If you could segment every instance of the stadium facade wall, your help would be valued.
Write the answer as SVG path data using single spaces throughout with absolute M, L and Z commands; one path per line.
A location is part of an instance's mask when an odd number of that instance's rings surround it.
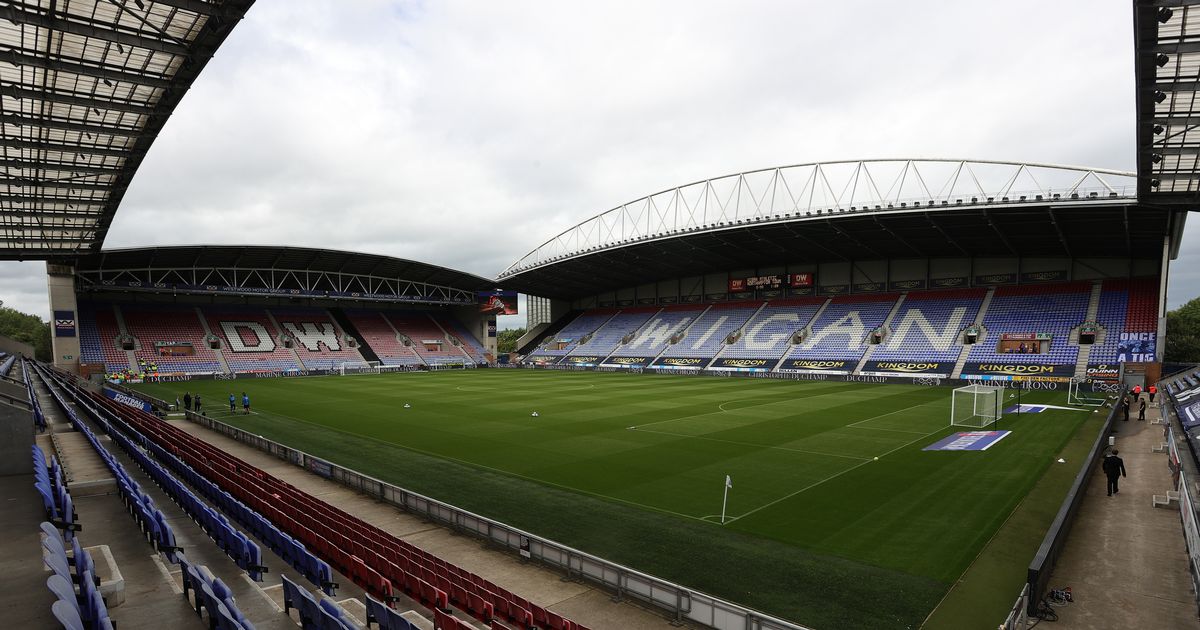
M 451 505 L 399 487 L 215 420 L 188 412 L 187 417 L 191 421 L 306 470 L 315 471 L 333 481 L 427 520 L 484 540 L 516 556 L 523 557 L 564 572 L 567 578 L 589 581 L 614 594 L 616 599 L 630 598 L 664 611 L 676 622 L 692 622 L 723 630 L 810 630 L 802 626 L 773 617 L 655 577 Z
M 8 337 L 0 335 L 0 352 L 6 353 L 12 355 L 23 355 L 30 358 L 34 358 L 34 348 L 29 344 L 17 341 Z
M 54 366 L 75 373 L 79 372 L 81 349 L 80 350 L 79 316 L 75 288 L 75 276 L 73 267 L 47 262 L 47 273 L 48 295 L 52 318 L 51 325 L 51 341 Z

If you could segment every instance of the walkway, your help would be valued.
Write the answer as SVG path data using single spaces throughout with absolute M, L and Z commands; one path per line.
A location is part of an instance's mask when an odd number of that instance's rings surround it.
M 1116 420 L 1116 443 L 1129 477 L 1120 479 L 1120 492 L 1112 497 L 1106 496 L 1106 480 L 1099 469 L 1089 482 L 1080 509 L 1049 585 L 1053 588 L 1072 587 L 1074 602 L 1056 609 L 1060 620 L 1052 625 L 1059 630 L 1124 630 L 1129 628 L 1200 629 L 1178 508 L 1152 508 L 1152 494 L 1165 494 L 1172 484 L 1165 453 L 1151 453 L 1152 447 L 1164 442 L 1162 425 L 1151 423 L 1159 417 L 1158 409 L 1147 408 L 1147 422 Z
M 251 447 L 187 421 L 171 420 L 172 424 L 257 467 L 410 543 L 491 581 L 533 602 L 596 630 L 611 628 L 634 630 L 672 628 L 665 616 L 628 602 L 614 604 L 610 594 L 587 583 L 564 580 L 561 574 L 535 564 L 522 562 L 512 554 L 484 546 L 478 539 L 462 536 L 316 475 Z

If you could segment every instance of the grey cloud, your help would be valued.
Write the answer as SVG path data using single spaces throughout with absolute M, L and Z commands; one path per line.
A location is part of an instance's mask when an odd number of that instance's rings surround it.
M 108 247 L 187 243 L 257 243 L 334 247 L 417 259 L 490 276 L 562 229 L 618 204 L 681 183 L 742 170 L 811 161 L 877 157 L 961 157 L 1022 160 L 1131 169 L 1134 163 L 1131 16 L 1125 4 L 1089 2 L 928 3 L 630 2 L 328 2 L 292 0 L 257 4 L 214 58 L 167 125 L 128 192 L 108 238 Z M 1200 280 L 1178 277 L 1171 294 L 1196 294 Z

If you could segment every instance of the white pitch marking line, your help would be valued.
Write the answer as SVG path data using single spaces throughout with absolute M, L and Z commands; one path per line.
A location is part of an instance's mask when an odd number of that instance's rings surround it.
M 697 439 L 731 444 L 751 447 L 772 449 L 824 456 L 844 458 L 858 460 L 866 460 L 870 458 L 839 454 L 828 453 L 780 446 L 763 445 L 754 443 L 737 441 L 698 435 L 690 435 L 648 430 L 644 430 L 638 427 L 639 432 L 693 439 Z
M 849 426 L 848 424 L 847 428 L 851 428 L 863 430 L 870 430 L 883 431 L 904 433 L 913 434 L 922 434 L 918 431 L 914 431 L 895 429 L 881 428 L 875 427 L 871 427 Z
M 174 593 L 177 595 L 183 594 L 183 589 L 176 581 L 157 553 L 150 556 L 154 562 L 166 581 L 169 583 Z
M 867 460 L 863 462 L 850 467 L 831 476 L 811 484 L 787 495 L 751 510 L 738 516 L 728 519 L 727 523 L 735 521 L 741 518 L 752 514 L 791 498 L 814 487 L 818 486 L 867 464 L 874 460 Z M 905 444 L 886 452 L 878 457 L 881 458 L 910 445 L 944 430 L 944 427 L 917 438 Z
M 841 389 L 823 394 L 817 394 L 812 396 L 794 397 L 781 400 L 772 400 L 750 405 L 733 410 L 728 410 L 724 409 L 723 405 L 750 400 L 754 400 L 754 398 L 741 398 L 723 402 L 718 405 L 719 411 L 713 411 L 673 418 L 634 426 L 638 429 L 644 426 L 651 426 L 664 423 L 671 422 L 709 415 L 734 412 L 755 407 L 781 403 L 792 402 L 796 400 L 805 399 L 809 400 L 820 397 L 842 393 Z
M 906 407 L 882 414 L 846 425 L 848 427 L 855 427 L 858 425 L 891 415 L 917 407 L 930 404 L 937 401 L 925 401 Z
M 269 595 L 265 591 L 265 589 L 251 579 L 249 577 L 246 573 L 239 573 L 240 577 L 250 585 L 277 613 L 283 612 L 283 608 Z M 278 586 L 282 587 L 282 583 Z

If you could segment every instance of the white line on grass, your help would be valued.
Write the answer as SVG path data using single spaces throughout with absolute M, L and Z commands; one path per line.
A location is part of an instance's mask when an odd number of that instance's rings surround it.
M 845 474 L 872 462 L 874 460 L 867 460 L 837 473 L 831 476 L 804 487 L 796 491 L 751 510 L 740 515 L 729 519 L 727 523 L 733 522 L 739 519 L 757 512 L 791 498 L 797 495 Z M 945 430 L 945 428 L 940 428 L 893 449 L 886 452 L 878 457 L 881 458 L 911 445 L 928 437 Z
M 435 458 L 454 462 L 469 467 L 491 471 L 562 489 L 568 491 L 591 496 L 699 521 L 704 521 L 701 517 L 677 512 L 659 507 L 636 502 L 557 483 L 511 471 L 493 467 L 406 445 L 302 419 L 271 411 L 271 415 L 285 418 L 308 425 L 407 450 Z M 222 434 L 217 434 L 223 437 L 227 437 Z
M 861 424 L 908 410 L 917 407 L 927 405 L 933 402 L 938 402 L 936 401 L 924 401 L 902 408 L 881 414 L 862 420 L 844 426 L 847 427 L 856 427 Z
M 728 410 L 724 409 L 723 405 L 746 400 L 755 400 L 752 398 L 740 398 L 724 402 L 718 405 L 719 411 L 713 411 L 700 413 L 696 414 L 636 425 L 638 428 L 704 416 L 725 413 L 729 413 L 755 407 L 781 403 L 790 402 L 803 399 L 808 400 L 824 396 L 840 394 L 844 393 L 844 389 L 840 389 L 820 394 L 805 396 L 793 397 L 780 400 L 773 400 L 746 406 L 733 410 Z
M 750 447 L 770 449 L 825 456 L 851 459 L 858 460 L 868 460 L 869 458 L 840 454 L 822 452 L 793 448 L 782 446 L 775 446 L 717 438 L 699 435 L 691 435 L 649 430 L 644 430 L 639 427 L 636 431 L 646 433 L 717 442 Z
M 869 430 L 882 431 L 903 433 L 912 434 L 921 434 L 922 432 L 918 431 L 914 431 L 897 429 L 893 429 L 874 427 L 847 426 L 846 428 L 851 428 L 863 430 Z

